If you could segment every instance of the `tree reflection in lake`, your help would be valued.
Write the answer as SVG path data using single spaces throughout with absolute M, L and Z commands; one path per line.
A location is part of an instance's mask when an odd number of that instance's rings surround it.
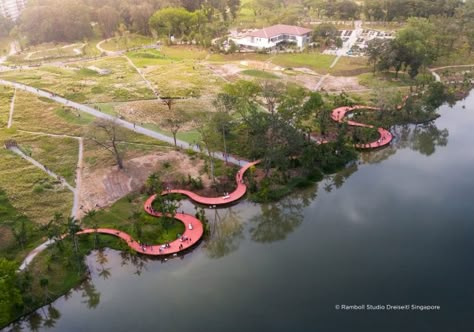
M 55 327 L 57 322 L 61 318 L 61 314 L 57 308 L 50 304 L 32 313 L 21 320 L 15 323 L 10 326 L 8 332 L 22 331 L 24 330 L 35 331 L 39 331 L 43 327 L 47 329 Z
M 91 280 L 88 279 L 82 283 L 79 288 L 82 292 L 82 297 L 85 299 L 81 302 L 86 304 L 89 309 L 94 309 L 98 306 L 100 302 L 100 298 L 101 294 L 97 290 L 95 286 L 91 281 Z
M 214 220 L 209 223 L 211 233 L 209 239 L 206 243 L 205 248 L 207 253 L 210 258 L 221 258 L 238 249 L 240 241 L 243 239 L 243 223 L 239 214 L 234 208 L 229 208 L 224 210 L 214 209 Z
M 147 257 L 142 255 L 138 255 L 137 253 L 133 252 L 128 249 L 129 250 L 124 250 L 120 251 L 121 262 L 121 266 L 129 265 L 129 264 L 133 265 L 136 269 L 137 270 L 133 273 L 137 275 L 139 275 L 138 276 L 142 274 L 143 270 L 147 270 L 147 265 L 148 261 Z
M 348 178 L 358 170 L 358 166 L 357 162 L 352 162 L 352 163 L 342 170 L 332 175 L 326 176 L 324 182 L 324 187 L 323 187 L 326 192 L 331 192 L 334 188 L 338 189 L 342 187 L 346 180 Z
M 256 216 L 250 219 L 250 223 L 252 226 L 249 231 L 252 240 L 262 243 L 268 243 L 283 240 L 301 224 L 303 220 L 303 208 L 309 205 L 311 201 L 316 198 L 317 190 L 317 185 L 307 190 L 297 192 L 289 196 L 284 198 L 278 202 L 263 204 L 261 206 L 261 212 Z
M 361 153 L 360 159 L 365 163 L 379 163 L 391 157 L 400 149 L 409 149 L 420 152 L 423 155 L 429 156 L 435 153 L 436 147 L 447 146 L 448 142 L 449 132 L 447 129 L 438 129 L 434 122 L 430 122 L 425 124 L 411 125 L 403 125 L 392 127 L 391 131 L 394 136 L 392 143 L 388 147 L 378 150 Z
M 96 262 L 101 266 L 97 268 L 97 269 L 99 276 L 103 278 L 104 280 L 108 279 L 111 275 L 111 271 L 110 268 L 106 267 L 105 265 L 108 261 L 108 259 L 104 249 L 101 249 L 96 251 Z
M 449 133 L 447 129 L 440 130 L 433 122 L 429 122 L 429 123 L 417 125 L 407 125 L 394 127 L 392 130 L 396 137 L 393 144 L 397 148 L 409 148 L 415 151 L 418 151 L 422 154 L 428 156 L 432 155 L 436 150 L 436 146 L 447 146 Z

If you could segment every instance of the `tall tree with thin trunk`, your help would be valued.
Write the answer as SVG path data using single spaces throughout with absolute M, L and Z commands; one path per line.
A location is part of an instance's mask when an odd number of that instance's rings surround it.
M 125 129 L 121 128 L 115 120 L 110 120 L 98 119 L 92 123 L 87 133 L 87 138 L 106 150 L 110 152 L 113 156 L 119 169 L 124 169 L 123 160 L 123 151 L 119 145 L 119 143 L 125 141 L 127 136 Z

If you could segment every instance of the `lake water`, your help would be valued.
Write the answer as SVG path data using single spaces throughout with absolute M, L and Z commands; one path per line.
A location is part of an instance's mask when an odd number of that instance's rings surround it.
M 431 331 L 474 331 L 474 148 L 474 92 L 469 97 L 450 108 L 446 106 L 440 109 L 441 117 L 433 125 L 392 129 L 397 138 L 390 148 L 361 155 L 360 163 L 306 191 L 298 193 L 276 204 L 259 205 L 243 202 L 231 208 L 207 212 L 213 222 L 213 237 L 209 243 L 203 243 L 188 255 L 165 262 L 126 257 L 115 251 L 105 251 L 105 259 L 96 253 L 87 260 L 92 270 L 92 280 L 54 303 L 56 317 L 41 324 L 35 316 L 23 324 L 25 330 L 54 331 L 165 331 L 169 332 L 206 331 Z M 439 305 L 439 311 L 389 310 L 387 305 L 410 305 Z M 384 310 L 336 310 L 336 305 L 385 305 Z M 38 312 L 42 316 L 48 315 L 48 307 Z M 186 208 L 193 211 L 188 202 Z

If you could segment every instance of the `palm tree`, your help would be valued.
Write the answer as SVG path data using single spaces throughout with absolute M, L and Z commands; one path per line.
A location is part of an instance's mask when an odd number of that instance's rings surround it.
M 68 234 L 72 239 L 74 245 L 74 249 L 77 256 L 78 253 L 78 247 L 77 234 L 81 229 L 78 223 L 78 220 L 73 217 L 68 217 L 66 223 Z
M 95 231 L 94 240 L 94 247 L 97 248 L 98 240 L 98 223 L 95 217 L 97 213 L 97 211 L 93 209 L 91 209 L 86 213 L 85 218 L 87 218 L 92 222 L 92 226 Z
M 43 290 L 44 292 L 44 301 L 46 302 L 48 300 L 49 296 L 48 286 L 49 284 L 49 279 L 47 278 L 41 278 L 40 281 L 40 286 Z
M 55 213 L 54 216 L 46 226 L 48 239 L 54 241 L 54 242 L 61 251 L 63 249 L 61 240 L 62 238 L 62 233 L 63 215 L 60 213 Z

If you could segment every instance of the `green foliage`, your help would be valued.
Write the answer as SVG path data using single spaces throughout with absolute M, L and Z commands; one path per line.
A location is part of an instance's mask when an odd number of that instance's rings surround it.
M 34 44 L 53 41 L 56 42 L 73 42 L 91 36 L 92 32 L 90 22 L 89 9 L 83 4 L 73 0 L 49 0 L 44 3 L 34 3 L 26 8 L 23 12 L 20 21 L 20 29 L 22 33 L 26 35 L 29 41 Z
M 189 35 L 191 31 L 197 27 L 200 20 L 201 20 L 200 13 L 196 12 L 192 13 L 181 7 L 168 7 L 155 12 L 149 21 L 150 27 L 157 32 L 158 35 L 163 36 L 173 36 L 180 38 L 186 35 Z
M 22 300 L 20 291 L 17 286 L 16 263 L 7 260 L 3 258 L 0 258 L 0 326 L 6 325 L 14 316 L 17 306 L 22 306 Z

